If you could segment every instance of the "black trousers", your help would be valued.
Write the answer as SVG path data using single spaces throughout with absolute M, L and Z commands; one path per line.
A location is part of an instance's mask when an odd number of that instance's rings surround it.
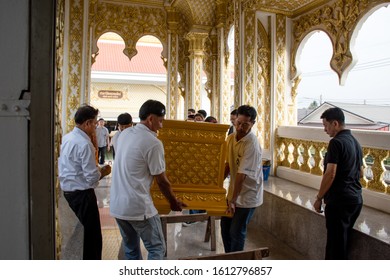
M 99 164 L 104 164 L 105 160 L 106 147 L 108 146 L 103 146 L 105 147 L 99 147 L 98 150 L 98 154 Z
M 334 260 L 344 260 L 348 259 L 348 254 L 350 245 L 352 229 L 360 213 L 362 208 L 362 204 L 342 204 L 334 203 L 332 204 L 327 204 L 325 208 L 325 213 L 327 232 L 327 239 L 325 259 Z
M 93 189 L 88 189 L 88 190 L 69 192 L 64 192 L 64 196 L 68 202 L 70 207 L 76 215 L 84 228 L 83 251 L 83 260 L 101 260 L 102 254 L 102 238 L 101 227 L 96 195 Z

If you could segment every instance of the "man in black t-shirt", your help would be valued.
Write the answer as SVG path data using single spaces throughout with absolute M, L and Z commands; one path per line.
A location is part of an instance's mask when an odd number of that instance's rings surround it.
M 362 188 L 360 183 L 360 179 L 363 174 L 363 165 L 362 161 L 363 155 L 361 147 L 357 140 L 353 137 L 350 130 L 345 129 L 345 118 L 341 108 L 328 108 L 321 116 L 325 132 L 332 138 L 329 143 L 326 155 L 324 161 L 324 172 L 319 191 L 314 204 L 315 210 L 320 213 L 323 199 L 326 205 L 325 209 L 325 213 L 327 233 L 327 241 L 325 259 L 347 259 L 351 233 L 355 222 L 359 215 L 362 208 Z

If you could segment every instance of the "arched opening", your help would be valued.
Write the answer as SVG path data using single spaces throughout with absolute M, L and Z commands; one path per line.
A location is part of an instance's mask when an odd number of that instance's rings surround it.
M 96 56 L 96 60 L 91 69 L 91 89 L 90 100 L 91 104 L 99 109 L 102 117 L 111 122 L 115 122 L 118 115 L 122 113 L 127 112 L 132 115 L 134 122 L 139 122 L 138 113 L 139 109 L 144 102 L 149 99 L 154 99 L 166 104 L 167 99 L 166 94 L 166 70 L 161 59 L 161 55 L 163 48 L 161 43 L 155 36 L 144 36 L 140 38 L 136 45 L 137 53 L 131 60 L 124 54 L 125 44 L 121 37 L 115 33 L 110 32 L 102 35 L 98 41 L 99 54 Z
M 382 7 L 366 15 L 356 29 L 352 37 L 351 48 L 355 65 L 350 70 L 343 86 L 339 85 L 336 73 L 330 69 L 329 63 L 330 57 L 333 51 L 328 37 L 324 32 L 312 33 L 308 35 L 309 37 L 306 42 L 302 47 L 297 65 L 303 75 L 297 91 L 298 109 L 306 109 L 305 114 L 325 102 L 336 104 L 356 104 L 381 106 L 386 105 L 390 105 L 390 97 L 388 93 L 390 89 L 390 81 L 387 74 L 390 70 L 390 35 L 388 31 L 390 27 L 390 8 Z M 298 121 L 301 119 L 298 114 Z M 387 121 L 383 119 L 379 121 Z

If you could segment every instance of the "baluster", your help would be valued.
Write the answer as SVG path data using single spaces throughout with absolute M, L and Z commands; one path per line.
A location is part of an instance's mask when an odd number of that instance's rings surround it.
M 381 150 L 375 149 L 370 149 L 370 155 L 374 158 L 374 162 L 371 168 L 373 173 L 373 178 L 370 182 L 369 180 L 367 188 L 371 190 L 384 193 L 386 191 L 386 187 L 382 181 L 381 179 L 383 171 L 384 173 L 384 168 L 382 167 L 382 163 L 386 156 L 384 156 Z
M 323 145 L 323 143 L 313 142 L 311 143 L 314 149 L 314 153 L 313 157 L 315 162 L 314 166 L 311 170 L 311 174 L 318 175 L 322 175 L 323 173 L 323 172 L 320 165 L 322 158 L 321 152 L 321 148 Z
M 299 145 L 297 141 L 295 139 L 291 141 L 291 145 L 293 145 L 293 150 L 292 154 L 293 160 L 291 164 L 291 168 L 294 169 L 299 170 L 300 166 L 299 165 L 299 149 Z
M 310 173 L 310 167 L 308 162 L 309 158 L 309 152 L 310 154 L 309 147 L 310 147 L 307 141 L 302 141 L 301 145 L 303 149 L 303 151 L 301 155 L 303 160 L 303 162 L 301 166 L 300 167 L 300 171 L 308 173 Z

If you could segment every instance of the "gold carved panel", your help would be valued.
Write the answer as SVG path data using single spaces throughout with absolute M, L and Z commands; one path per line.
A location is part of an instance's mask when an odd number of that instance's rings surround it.
M 158 133 L 158 137 L 163 143 L 165 152 L 166 166 L 166 173 L 176 196 L 188 205 L 188 209 L 206 209 L 209 215 L 225 215 L 226 207 L 226 191 L 223 186 L 224 178 L 224 169 L 226 153 L 226 145 L 225 141 L 229 125 L 169 120 L 164 120 L 163 127 Z M 160 214 L 164 214 L 170 211 L 169 204 L 160 191 L 155 181 L 151 189 L 151 193 L 154 203 Z

